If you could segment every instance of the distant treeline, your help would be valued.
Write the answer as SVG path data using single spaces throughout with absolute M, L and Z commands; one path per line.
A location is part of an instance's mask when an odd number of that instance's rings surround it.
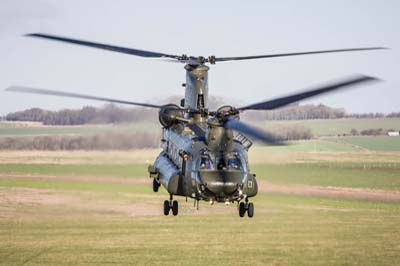
M 351 128 L 350 134 L 354 136 L 360 135 L 363 136 L 375 136 L 384 135 L 388 135 L 388 132 L 394 131 L 396 131 L 392 129 L 376 128 L 376 129 L 374 128 L 362 130 L 360 132 L 353 128 L 352 130 Z
M 298 120 L 321 119 L 329 119 L 352 118 L 389 118 L 400 117 L 400 112 L 393 112 L 388 114 L 380 113 L 372 113 L 374 112 L 360 114 L 356 113 L 351 114 L 346 112 L 344 108 L 334 108 L 321 104 L 317 105 L 309 104 L 304 105 L 295 104 L 282 108 L 276 110 L 266 111 L 265 120 Z
M 41 122 L 46 125 L 73 125 L 94 124 L 117 123 L 125 123 L 143 121 L 157 121 L 157 110 L 146 108 L 124 108 L 112 104 L 108 104 L 101 108 L 89 107 L 84 107 L 81 109 L 66 109 L 58 111 L 50 111 L 37 108 L 33 108 L 22 111 L 11 113 L 5 116 L 5 120 L 10 121 L 28 121 Z M 314 105 L 310 104 L 304 105 L 295 104 L 275 110 L 267 111 L 249 111 L 243 114 L 244 118 L 258 121 L 267 120 L 298 120 L 321 119 L 359 118 L 381 118 L 386 117 L 391 118 L 396 117 L 400 117 L 400 112 L 387 114 L 380 113 L 348 114 L 343 108 L 334 108 L 323 105 Z M 211 104 L 215 106 L 223 101 L 213 100 Z
M 273 130 L 269 131 L 274 134 L 278 139 L 283 140 L 291 141 L 294 140 L 308 140 L 313 138 L 313 135 L 310 128 L 305 127 L 301 125 L 288 125 L 284 126 L 283 125 L 279 126 L 275 126 Z
M 144 121 L 158 121 L 158 110 L 149 108 L 129 108 L 123 107 L 113 104 L 107 104 L 102 107 L 98 108 L 88 106 L 81 109 L 65 109 L 58 111 L 51 111 L 38 108 L 34 108 L 7 114 L 4 118 L 4 120 L 11 121 L 24 121 L 41 122 L 45 125 L 74 125 L 93 124 L 126 123 Z M 215 109 L 223 104 L 223 101 L 218 97 L 209 97 L 209 102 L 210 108 Z M 166 99 L 164 99 L 159 103 L 160 105 L 168 103 L 179 103 L 181 98 L 173 96 Z
M 321 104 L 319 105 L 314 105 L 310 104 L 304 105 L 294 104 L 286 107 L 275 110 L 267 111 L 266 110 L 265 119 L 270 120 L 297 120 L 320 119 L 333 119 L 342 118 L 346 117 L 346 113 L 344 109 L 334 108 L 329 107 Z
M 45 125 L 72 125 L 95 124 L 121 123 L 126 122 L 135 122 L 157 118 L 157 111 L 141 108 L 129 109 L 116 106 L 117 105 L 108 104 L 101 108 L 89 107 L 84 107 L 81 109 L 66 109 L 58 111 L 50 111 L 37 108 L 33 108 L 13 113 L 10 113 L 4 118 L 8 121 L 28 121 L 41 122 Z
M 353 118 L 386 118 L 396 118 L 400 117 L 400 112 L 394 112 L 387 114 L 381 113 L 377 112 L 379 113 L 370 113 L 356 114 L 352 114 L 346 115 L 346 117 Z

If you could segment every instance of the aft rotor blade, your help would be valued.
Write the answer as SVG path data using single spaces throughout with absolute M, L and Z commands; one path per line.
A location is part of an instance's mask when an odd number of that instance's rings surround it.
M 379 81 L 379 79 L 373 77 L 362 75 L 355 75 L 355 76 L 339 81 L 335 82 L 312 89 L 291 95 L 270 100 L 258 103 L 245 106 L 237 109 L 241 111 L 246 110 L 270 110 L 282 107 L 289 104 L 308 98 L 336 90 L 347 88 L 351 86 L 358 85 L 362 83 L 366 83 L 374 81 Z
M 90 47 L 107 50 L 115 52 L 123 53 L 137 56 L 153 58 L 170 58 L 179 59 L 179 56 L 162 53 L 143 50 L 136 49 L 132 48 L 128 48 L 117 46 L 86 41 L 82 40 L 69 38 L 59 36 L 37 33 L 33 33 L 31 34 L 27 34 L 24 36 L 41 38 L 50 40 L 63 42 Z
M 215 62 L 233 61 L 240 60 L 245 60 L 256 59 L 267 58 L 282 57 L 293 56 L 308 55 L 315 54 L 330 53 L 347 52 L 360 51 L 377 50 L 388 49 L 384 47 L 366 47 L 364 48 L 351 48 L 343 49 L 327 50 L 313 51 L 303 52 L 285 53 L 279 54 L 257 55 L 253 56 L 233 57 L 217 57 L 215 58 Z
M 262 131 L 246 124 L 236 119 L 231 118 L 227 118 L 229 119 L 225 122 L 224 127 L 227 128 L 235 130 L 247 136 L 271 145 L 285 145 L 278 138 L 278 137 L 270 133 Z
M 140 106 L 154 108 L 162 108 L 162 106 L 158 105 L 142 103 L 128 101 L 108 98 L 81 94 L 67 92 L 42 89 L 34 88 L 19 86 L 11 86 L 6 89 L 6 91 L 7 91 L 36 94 L 48 95 L 66 97 L 85 99 L 100 101 L 115 103 L 123 104 Z

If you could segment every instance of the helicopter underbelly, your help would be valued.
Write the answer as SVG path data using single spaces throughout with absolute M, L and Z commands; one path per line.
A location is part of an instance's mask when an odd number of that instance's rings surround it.
M 229 195 L 233 193 L 239 189 L 242 183 L 243 173 L 238 171 L 229 171 L 231 172 L 223 171 L 212 171 L 202 170 L 204 171 L 199 171 L 200 177 L 205 187 L 211 192 L 217 195 Z
M 231 170 L 202 170 L 198 172 L 198 176 L 200 181 L 198 185 L 198 189 L 199 193 L 204 200 L 213 201 L 223 202 L 239 200 L 245 197 L 251 197 L 256 195 L 258 189 L 256 180 L 254 176 L 250 174 L 241 171 Z

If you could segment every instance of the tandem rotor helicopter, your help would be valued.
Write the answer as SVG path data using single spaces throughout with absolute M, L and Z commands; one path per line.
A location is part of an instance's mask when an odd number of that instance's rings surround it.
M 376 50 L 387 49 L 383 47 L 377 47 L 342 49 L 262 55 L 238 57 L 228 57 L 175 55 L 97 43 L 45 34 L 35 33 L 26 36 L 40 38 L 96 48 L 143 57 L 164 59 L 183 63 L 186 71 L 185 96 L 181 101 L 180 106 L 174 104 L 160 105 L 134 102 L 88 95 L 18 86 L 11 86 L 5 90 L 9 91 L 79 98 L 131 105 L 154 108 L 159 109 L 159 121 L 162 126 L 161 152 L 156 159 L 153 165 L 148 167 L 149 175 L 153 180 L 153 191 L 157 192 L 162 184 L 170 195 L 169 200 L 164 200 L 163 211 L 166 216 L 172 211 L 173 216 L 178 214 L 178 203 L 172 196 L 180 196 L 192 198 L 198 209 L 200 199 L 212 203 L 217 202 L 238 203 L 239 216 L 243 217 L 247 213 L 248 217 L 254 217 L 254 204 L 248 200 L 257 195 L 258 189 L 256 176 L 250 169 L 247 153 L 252 144 L 251 139 L 260 141 L 270 145 L 284 145 L 275 135 L 261 131 L 240 121 L 239 117 L 240 113 L 249 110 L 273 110 L 304 99 L 351 86 L 378 80 L 371 76 L 357 75 L 287 96 L 248 105 L 237 108 L 232 106 L 223 106 L 215 111 L 208 109 L 208 64 L 231 61 L 342 52 Z

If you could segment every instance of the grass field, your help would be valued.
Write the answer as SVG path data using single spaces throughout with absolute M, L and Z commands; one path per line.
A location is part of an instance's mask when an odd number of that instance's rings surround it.
M 21 136 L 44 135 L 56 135 L 79 134 L 96 134 L 127 131 L 144 130 L 154 131 L 159 130 L 160 126 L 156 118 L 153 122 L 141 122 L 129 124 L 114 125 L 95 125 L 73 126 L 43 126 L 33 123 L 20 123 L 0 122 L 0 136 Z M 282 121 L 267 121 L 254 123 L 264 129 L 272 129 L 279 126 L 301 125 L 311 129 L 312 133 L 316 136 L 335 136 L 341 134 L 349 134 L 353 127 L 359 131 L 367 129 L 379 129 L 377 128 L 400 130 L 400 118 L 382 118 L 378 119 L 326 119 Z
M 30 136 L 45 135 L 88 135 L 108 133 L 114 133 L 132 131 L 132 132 L 139 131 L 155 131 L 160 130 L 160 126 L 156 123 L 140 122 L 141 123 L 124 124 L 112 125 L 108 124 L 100 125 L 93 125 L 71 126 L 47 126 L 29 123 L 16 123 L 4 122 L 0 124 L 0 137 Z
M 297 141 L 289 142 L 287 146 L 274 146 L 268 147 L 268 150 L 273 151 L 283 151 L 294 152 L 298 151 L 307 152 L 346 152 L 357 151 L 361 148 L 353 145 L 348 145 L 348 143 L 341 141 L 336 141 L 336 139 L 313 139 L 311 140 Z
M 305 120 L 270 121 L 266 121 L 262 123 L 262 127 L 268 128 L 272 128 L 275 126 L 300 125 L 304 126 L 311 129 L 312 133 L 316 136 L 333 136 L 341 134 L 350 134 L 351 129 L 355 128 L 356 130 L 360 131 L 368 129 L 376 129 L 380 128 L 387 129 L 400 130 L 400 118 L 391 118 L 369 119 L 353 119 L 327 119 Z
M 353 146 L 360 147 L 364 149 L 379 151 L 400 151 L 400 137 L 378 136 L 374 137 L 348 137 L 343 139 L 344 142 L 349 144 Z
M 180 213 L 177 217 L 162 215 L 162 203 L 168 196 L 163 189 L 157 195 L 151 191 L 151 183 L 146 174 L 147 161 L 159 151 L 151 150 L 120 152 L 0 152 L 0 265 L 180 265 L 397 265 L 400 259 L 400 152 L 371 152 L 363 150 L 339 151 L 311 151 L 275 150 L 270 147 L 255 147 L 250 156 L 260 184 L 260 193 L 254 198 L 255 218 L 238 218 L 236 206 L 200 204 L 200 210 L 196 212 L 192 202 L 179 197 Z
M 288 143 L 288 146 L 281 146 L 267 147 L 271 151 L 288 151 L 293 152 L 297 151 L 310 152 L 356 152 L 364 150 L 365 151 L 379 151 L 396 152 L 400 151 L 400 137 L 378 136 L 365 136 L 351 137 L 347 136 L 345 137 L 324 137 L 317 139 L 308 140 L 302 141 L 293 141 Z
M 4 218 L 0 221 L 1 238 L 0 249 L 1 263 L 5 265 L 85 265 L 89 264 L 140 265 L 312 265 L 397 265 L 399 257 L 399 209 L 395 204 L 389 204 L 274 195 L 260 195 L 255 201 L 258 212 L 253 219 L 238 219 L 235 207 L 218 207 L 219 213 L 209 211 L 210 207 L 202 205 L 199 213 L 192 210 L 191 203 L 181 203 L 181 215 L 177 217 L 164 217 L 150 212 L 146 215 L 136 216 L 117 208 L 98 209 L 86 205 L 105 204 L 101 200 L 97 201 L 85 194 L 78 194 L 73 197 L 80 197 L 84 200 L 91 199 L 88 204 L 79 207 L 55 204 L 48 204 L 44 206 L 17 206 L 18 217 Z M 139 202 L 120 196 L 116 201 L 128 205 L 140 204 L 151 210 L 158 208 L 146 198 Z
M 324 163 L 302 163 L 280 164 L 258 164 L 252 165 L 252 171 L 257 173 L 259 180 L 277 184 L 294 185 L 292 184 L 303 185 L 357 188 L 376 189 L 382 189 L 390 191 L 400 191 L 400 162 L 396 163 L 346 163 L 342 162 L 338 163 Z M 119 177 L 131 180 L 146 177 L 147 175 L 147 164 L 111 165 L 82 165 L 34 164 L 0 164 L 0 173 L 4 175 L 32 177 L 31 179 L 18 180 L 20 179 L 4 178 L 0 179 L 0 185 L 7 186 L 25 186 L 25 183 L 32 182 L 32 186 L 41 187 L 45 188 L 51 182 L 57 184 L 58 180 L 49 180 L 44 183 L 39 183 L 35 184 L 35 176 L 54 176 L 65 177 L 63 181 L 76 176 L 80 177 L 84 176 L 95 177 Z
M 373 189 L 381 189 L 387 191 L 400 191 L 400 163 L 340 163 L 303 163 L 299 164 L 289 164 L 277 165 L 271 164 L 253 165 L 253 171 L 257 173 L 258 179 L 267 181 L 271 183 L 290 185 L 304 185 L 328 187 L 358 188 Z

